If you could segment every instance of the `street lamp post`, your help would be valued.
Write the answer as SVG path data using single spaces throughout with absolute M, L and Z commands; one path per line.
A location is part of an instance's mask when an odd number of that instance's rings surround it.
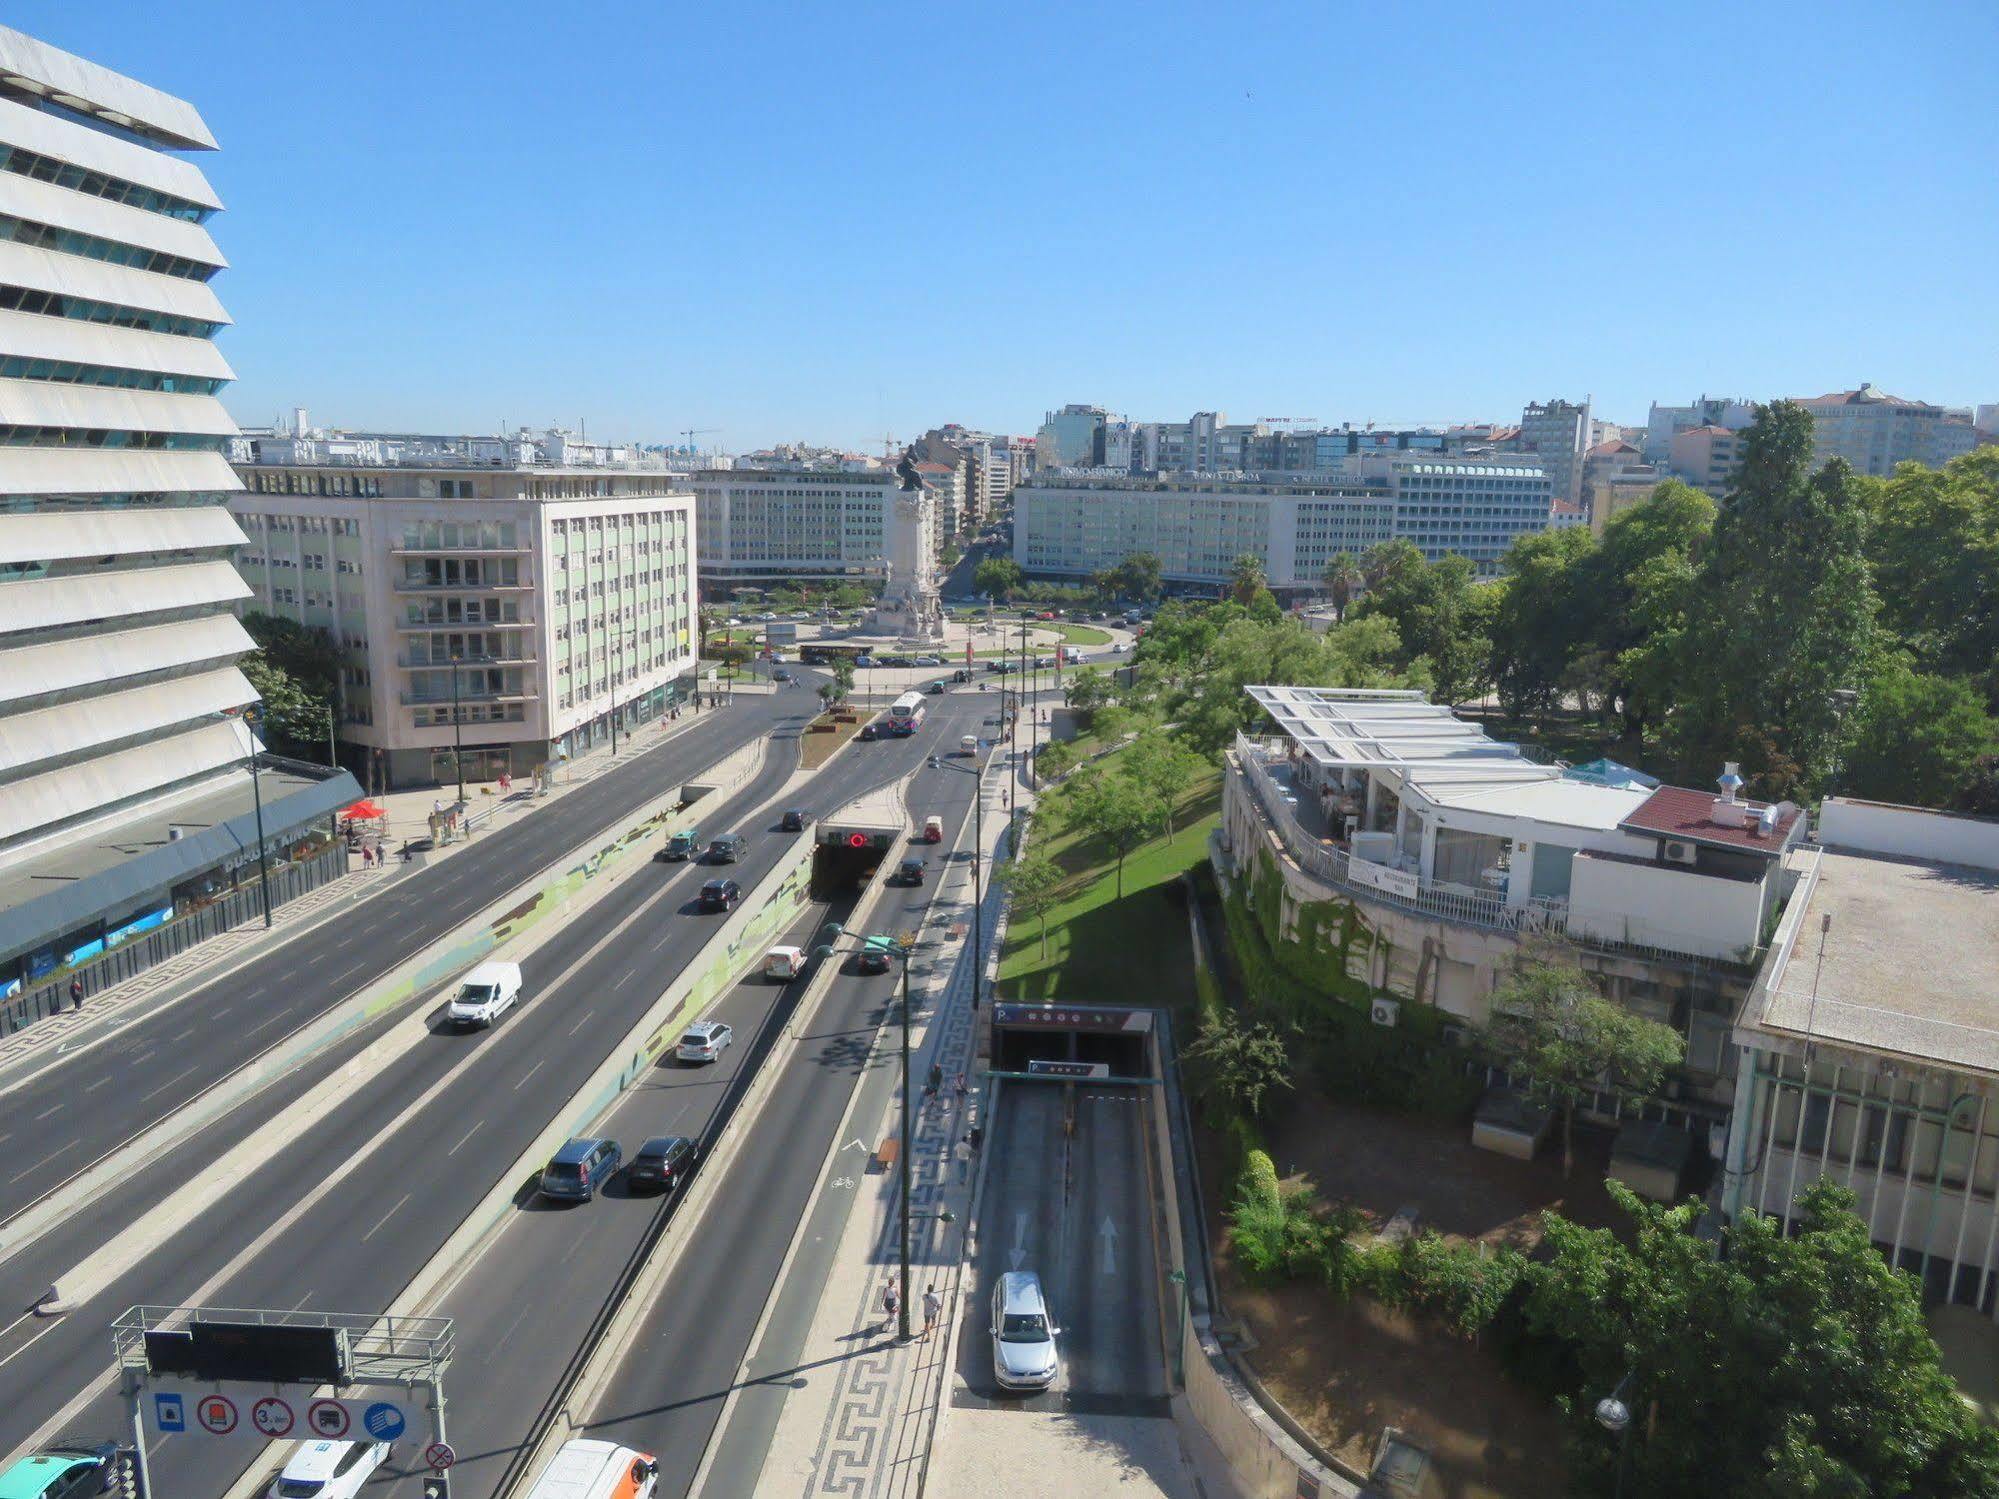
M 246 710 L 244 716 L 251 735 L 250 771 L 252 780 L 258 853 L 260 897 L 264 924 L 267 929 L 273 924 L 268 878 L 268 864 L 264 826 L 261 807 L 260 770 L 260 749 L 256 731 L 264 719 L 262 713 L 253 707 Z
M 1610 1394 L 1596 1403 L 1593 1414 L 1598 1423 L 1621 1440 L 1614 1489 L 1614 1499 L 1620 1499 L 1628 1461 L 1630 1446 L 1631 1411 L 1623 1398 L 1623 1393 L 1634 1377 L 1634 1371 L 1627 1371 Z
M 981 867 L 983 849 L 982 812 L 984 767 L 976 761 L 970 768 L 949 763 L 934 755 L 930 759 L 933 768 L 952 770 L 974 776 L 973 814 L 975 827 L 972 916 L 973 942 L 972 952 L 973 960 L 971 1007 L 975 1015 L 980 1007 L 983 964 Z
M 466 801 L 464 781 L 462 741 L 462 716 L 460 708 L 460 670 L 462 655 L 453 651 L 451 658 L 452 716 L 454 734 L 454 760 L 456 771 L 458 803 L 462 808 Z
M 618 688 L 622 667 L 622 631 L 614 626 L 614 664 L 611 676 L 610 695 L 611 754 L 615 757 L 618 750 Z

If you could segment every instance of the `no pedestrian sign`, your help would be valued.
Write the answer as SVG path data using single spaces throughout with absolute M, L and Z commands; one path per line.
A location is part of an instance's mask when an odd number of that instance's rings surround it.
M 455 1463 L 455 1451 L 447 1442 L 434 1442 L 425 1449 L 425 1461 L 433 1471 L 441 1473 L 449 1469 Z

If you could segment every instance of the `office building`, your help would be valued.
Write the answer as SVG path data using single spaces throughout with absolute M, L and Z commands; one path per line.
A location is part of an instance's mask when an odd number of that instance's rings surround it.
M 1740 456 L 1741 438 L 1739 433 L 1718 425 L 1710 425 L 1686 430 L 1675 434 L 1669 446 L 1668 467 L 1672 475 L 1719 500 L 1729 491 Z
M 1795 885 L 1732 1032 L 1737 1052 L 1733 1114 L 1721 1183 L 1721 1210 L 1730 1217 L 1751 1210 L 1788 1218 L 1802 1190 L 1824 1175 L 1852 1191 L 1871 1240 L 1894 1265 L 1919 1278 L 1926 1303 L 1959 1303 L 1993 1316 L 1999 1273 L 1999 1034 L 1993 1023 L 1991 975 L 1999 972 L 1999 821 L 1829 796 L 1820 809 L 1815 843 L 1790 855 Z
M 1041 472 L 1015 490 L 1013 556 L 1026 573 L 1040 578 L 1086 578 L 1142 551 L 1158 555 L 1167 582 L 1197 588 L 1219 587 L 1238 556 L 1248 553 L 1261 560 L 1272 589 L 1282 593 L 1317 589 L 1330 558 L 1343 551 L 1356 555 L 1397 536 L 1412 540 L 1432 561 L 1454 552 L 1472 560 L 1481 576 L 1494 576 L 1514 537 L 1550 526 L 1551 482 L 1544 468 L 1526 461 L 1386 453 L 1355 461 L 1353 473 L 1327 476 L 1133 476 L 1080 472 Z
M 1755 404 L 1745 399 L 1703 397 L 1685 406 L 1665 406 L 1655 402 L 1650 406 L 1644 437 L 1640 445 L 1643 462 L 1664 466 L 1669 462 L 1671 440 L 1679 433 L 1700 427 L 1717 426 L 1733 431 L 1746 429 L 1755 419 Z
M 1073 403 L 1046 414 L 1035 440 L 1037 467 L 1107 467 L 1107 442 L 1112 426 L 1117 428 L 1128 450 L 1130 425 L 1122 416 L 1114 416 L 1102 407 Z M 1120 467 L 1128 469 L 1130 465 L 1128 458 Z
M 1867 383 L 1854 390 L 1797 399 L 1814 416 L 1814 467 L 1839 456 L 1860 473 L 1879 476 L 1891 474 L 1898 463 L 1911 461 L 1935 468 L 1979 444 L 1970 416 L 1927 403 L 1890 395 Z
M 1581 460 L 1591 441 L 1592 424 L 1588 399 L 1579 405 L 1562 399 L 1529 404 L 1524 410 L 1517 441 L 1518 450 L 1536 455 L 1553 480 L 1553 497 L 1576 504 L 1581 502 Z
M 359 792 L 350 778 L 307 766 L 250 774 L 255 739 L 243 715 L 257 697 L 236 663 L 253 645 L 230 609 L 249 594 L 231 559 L 243 536 L 226 505 L 237 483 L 222 450 L 236 428 L 215 395 L 232 373 L 212 341 L 229 319 L 210 282 L 226 263 L 208 228 L 221 203 L 190 155 L 217 146 L 195 108 L 155 89 L 0 26 L 0 391 L 9 442 L 0 469 L 0 1030 L 15 991 L 105 956 L 199 908 L 221 903 L 257 863 L 256 803 L 262 799 L 263 850 L 285 868 L 281 893 L 292 894 L 328 875 L 328 815 Z
M 697 500 L 698 569 L 704 590 L 724 591 L 745 584 L 763 587 L 802 580 L 880 579 L 884 574 L 886 509 L 898 480 L 889 468 L 878 464 L 870 470 L 839 467 L 745 467 L 697 472 L 690 483 Z
M 695 664 L 694 496 L 663 467 L 592 453 L 560 433 L 497 439 L 340 434 L 257 437 L 240 456 L 245 491 L 230 502 L 248 536 L 238 564 L 255 594 L 250 607 L 327 631 L 343 653 L 340 741 L 344 756 L 371 791 L 457 782 L 460 744 L 466 781 L 528 775 L 631 731 L 666 710 L 688 687 Z M 587 466 L 552 462 L 554 456 L 591 458 Z

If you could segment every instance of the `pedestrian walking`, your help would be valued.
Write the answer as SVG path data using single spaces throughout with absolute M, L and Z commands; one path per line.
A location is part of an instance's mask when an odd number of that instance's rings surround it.
M 972 1148 L 968 1137 L 962 1137 L 954 1144 L 953 1153 L 958 1165 L 958 1179 L 961 1184 L 968 1180 L 969 1168 L 972 1157 Z
M 940 1062 L 932 1062 L 929 1071 L 929 1079 L 927 1091 L 934 1094 L 940 1091 L 943 1083 L 943 1070 Z
M 967 1132 L 966 1139 L 972 1150 L 976 1151 L 982 1143 L 983 1131 L 982 1125 L 974 1124 Z
M 942 1297 L 933 1285 L 926 1288 L 922 1299 L 923 1319 L 923 1340 L 927 1341 L 941 1313 L 943 1305 Z
M 967 1079 L 965 1073 L 961 1072 L 956 1075 L 954 1083 L 954 1090 L 958 1101 L 961 1106 L 966 1102 L 968 1091 Z
M 84 989 L 79 978 L 73 978 L 70 987 L 69 992 L 73 1008 L 80 1011 L 83 1005 L 84 997 Z
M 892 1278 L 885 1286 L 882 1295 L 881 1302 L 884 1315 L 884 1329 L 893 1324 L 899 1311 L 900 1304 L 896 1283 Z

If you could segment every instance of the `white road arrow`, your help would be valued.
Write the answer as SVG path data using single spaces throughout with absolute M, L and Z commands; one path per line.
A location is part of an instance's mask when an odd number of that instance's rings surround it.
M 1017 1212 L 1015 1216 L 1013 1245 L 1009 1254 L 1011 1270 L 1019 1271 L 1026 1256 L 1025 1244 L 1028 1216 L 1026 1212 Z
M 842 1151 L 849 1149 L 859 1149 L 865 1153 L 867 1148 L 863 1141 L 856 1137 L 846 1145 L 841 1147 Z
M 1117 1231 L 1111 1219 L 1106 1214 L 1098 1232 L 1102 1247 L 1102 1273 L 1113 1276 L 1116 1272 L 1115 1249 Z

